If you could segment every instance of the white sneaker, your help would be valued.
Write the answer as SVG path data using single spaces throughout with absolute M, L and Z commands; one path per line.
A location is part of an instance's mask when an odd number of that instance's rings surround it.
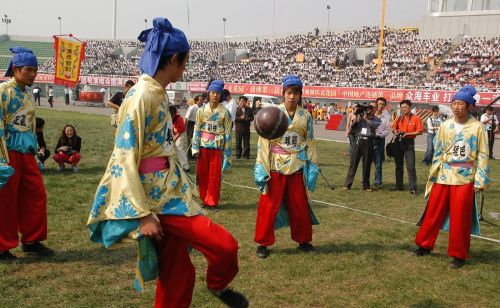
M 64 171 L 65 169 L 65 167 L 63 166 L 59 166 L 58 169 L 58 171 Z
M 78 173 L 78 168 L 75 166 L 73 166 L 72 169 L 72 171 L 76 173 L 77 171 Z

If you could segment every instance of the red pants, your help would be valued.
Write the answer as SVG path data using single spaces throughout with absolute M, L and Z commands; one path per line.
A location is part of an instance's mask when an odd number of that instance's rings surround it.
M 63 152 L 59 152 L 59 153 L 53 155 L 53 158 L 57 164 L 61 165 L 66 164 L 70 164 L 73 166 L 77 166 L 77 165 L 79 162 L 81 157 L 79 153 L 78 152 L 74 152 L 71 156 L 69 156 Z
M 470 245 L 470 236 L 472 221 L 472 217 L 474 202 L 474 183 L 463 185 L 453 185 L 433 184 L 425 213 L 415 241 L 418 246 L 429 250 L 433 249 L 440 229 L 449 211 L 450 219 L 450 224 L 448 250 L 448 255 L 456 258 L 463 259 L 467 258 Z
M 16 247 L 19 241 L 18 232 L 22 234 L 21 243 L 29 243 L 46 240 L 47 234 L 46 193 L 40 170 L 33 154 L 23 154 L 16 151 L 9 151 L 9 165 L 15 169 L 15 174 L 12 176 L 4 187 L 0 189 L 0 251 L 6 251 Z
M 304 185 L 302 172 L 297 172 L 290 175 L 284 175 L 277 172 L 271 172 L 271 177 L 268 183 L 268 190 L 267 194 L 261 194 L 258 205 L 255 235 L 254 239 L 259 245 L 266 246 L 270 246 L 275 242 L 274 227 L 275 220 L 283 199 L 287 206 L 289 217 L 291 233 L 291 238 L 300 244 L 307 243 L 312 241 L 312 226 L 310 217 L 308 200 Z
M 222 164 L 222 150 L 208 149 L 201 147 L 200 148 L 199 156 L 197 162 L 197 178 L 200 197 L 204 205 L 214 207 L 218 205 L 220 195 Z
M 208 262 L 208 267 L 206 275 L 207 287 L 214 290 L 221 290 L 227 287 L 237 274 L 238 270 L 238 260 L 237 255 L 238 243 L 230 233 L 222 227 L 214 223 L 208 218 L 202 215 L 190 217 L 162 215 L 158 215 L 165 235 L 162 240 L 155 243 L 159 257 L 159 275 L 156 292 L 155 307 L 190 307 L 195 280 L 195 269 L 190 259 L 188 247 L 192 247 L 204 254 Z

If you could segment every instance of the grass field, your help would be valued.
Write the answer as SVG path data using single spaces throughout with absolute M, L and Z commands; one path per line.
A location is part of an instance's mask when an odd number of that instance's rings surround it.
M 434 253 L 429 257 L 417 258 L 410 255 L 417 229 L 413 223 L 418 220 L 424 206 L 423 193 L 416 198 L 406 192 L 389 192 L 394 183 L 394 162 L 384 163 L 384 190 L 370 193 L 361 190 L 359 171 L 351 192 L 341 190 L 348 166 L 348 159 L 342 155 L 348 145 L 334 142 L 318 142 L 318 154 L 324 174 L 338 189 L 332 192 L 321 178 L 312 199 L 335 204 L 311 203 L 322 224 L 314 228 L 313 242 L 320 252 L 316 256 L 298 253 L 287 229 L 277 231 L 277 242 L 271 249 L 271 256 L 264 260 L 256 258 L 253 234 L 259 192 L 248 188 L 223 184 L 220 211 L 207 213 L 215 221 L 224 225 L 239 241 L 240 272 L 231 286 L 247 295 L 253 307 L 295 307 L 390 306 L 433 307 L 451 306 L 468 307 L 498 307 L 500 302 L 500 243 L 472 238 L 470 259 L 464 267 L 458 270 L 447 270 L 447 233 L 441 233 Z M 20 258 L 15 264 L 0 264 L 0 307 L 152 307 L 154 300 L 155 283 L 148 283 L 143 294 L 136 293 L 132 286 L 135 246 L 127 246 L 108 251 L 89 241 L 86 223 L 95 191 L 111 152 L 113 141 L 113 129 L 109 125 L 109 117 L 103 116 L 45 110 L 38 110 L 37 115 L 46 119 L 45 140 L 52 151 L 64 124 L 72 123 L 82 138 L 82 160 L 79 173 L 57 172 L 54 161 L 48 161 L 44 175 L 48 198 L 49 237 L 46 244 L 58 252 L 52 258 L 40 259 L 25 256 L 18 248 L 12 251 Z M 484 216 L 490 223 L 482 223 L 482 236 L 500 240 L 500 222 L 489 217 L 489 212 L 500 212 L 499 161 L 492 161 L 492 188 L 486 195 Z M 202 255 L 194 251 L 192 257 L 197 270 L 196 284 L 192 307 L 221 307 L 220 303 L 206 290 L 204 282 L 206 263 Z M 253 160 L 235 160 L 232 170 L 225 176 L 225 181 L 234 185 L 254 187 L 252 178 Z M 419 192 L 424 191 L 427 168 L 417 165 Z M 336 206 L 340 205 L 386 216 L 398 221 Z M 417 161 L 421 160 L 423 154 L 417 151 Z

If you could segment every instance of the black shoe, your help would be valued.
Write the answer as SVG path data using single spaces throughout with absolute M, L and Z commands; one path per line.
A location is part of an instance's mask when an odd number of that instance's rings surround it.
M 415 195 L 416 196 L 417 195 L 417 191 L 415 189 L 411 189 L 410 192 L 411 195 Z
M 465 264 L 465 260 L 463 259 L 453 258 L 453 260 L 448 264 L 448 268 L 451 269 L 457 269 L 461 267 Z
M 54 254 L 54 251 L 46 246 L 39 242 L 34 242 L 36 243 L 28 244 L 22 244 L 22 248 L 21 246 L 22 251 L 27 253 L 34 254 L 38 256 L 50 256 Z
M 186 168 L 188 169 L 184 169 L 182 170 L 186 173 L 189 173 L 190 172 L 190 168 Z
M 430 254 L 431 252 L 430 250 L 420 247 L 419 247 L 411 253 L 415 256 L 424 256 Z
M 219 294 L 211 289 L 210 291 L 224 303 L 228 306 L 230 307 L 239 308 L 245 308 L 249 306 L 249 302 L 248 301 L 244 295 L 238 292 L 231 289 L 227 288 Z
M 298 247 L 299 250 L 305 253 L 314 254 L 318 253 L 314 246 L 310 243 L 302 243 L 304 244 L 300 244 Z
M 14 255 L 9 252 L 11 251 L 6 251 L 1 253 L 0 254 L 0 261 L 12 261 L 17 259 L 18 258 Z
M 263 259 L 268 257 L 269 255 L 269 251 L 268 251 L 266 246 L 258 246 L 256 250 L 256 254 L 259 258 L 263 258 Z
M 390 191 L 403 191 L 404 189 L 405 188 L 395 187 L 393 188 L 391 188 Z

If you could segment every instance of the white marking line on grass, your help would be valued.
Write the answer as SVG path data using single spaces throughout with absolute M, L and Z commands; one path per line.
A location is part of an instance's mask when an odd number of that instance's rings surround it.
M 312 200 L 312 201 L 317 203 L 329 205 L 358 212 L 387 219 L 402 223 L 416 225 L 416 223 L 398 219 L 383 215 L 359 209 L 349 207 L 332 203 L 322 201 L 318 200 Z M 236 187 L 244 188 L 254 190 L 259 190 L 259 189 L 255 187 L 251 187 L 243 185 L 234 184 L 224 181 L 223 182 L 223 183 L 231 186 Z M 500 243 L 500 240 L 492 238 L 475 235 L 470 235 L 473 237 L 493 242 Z

